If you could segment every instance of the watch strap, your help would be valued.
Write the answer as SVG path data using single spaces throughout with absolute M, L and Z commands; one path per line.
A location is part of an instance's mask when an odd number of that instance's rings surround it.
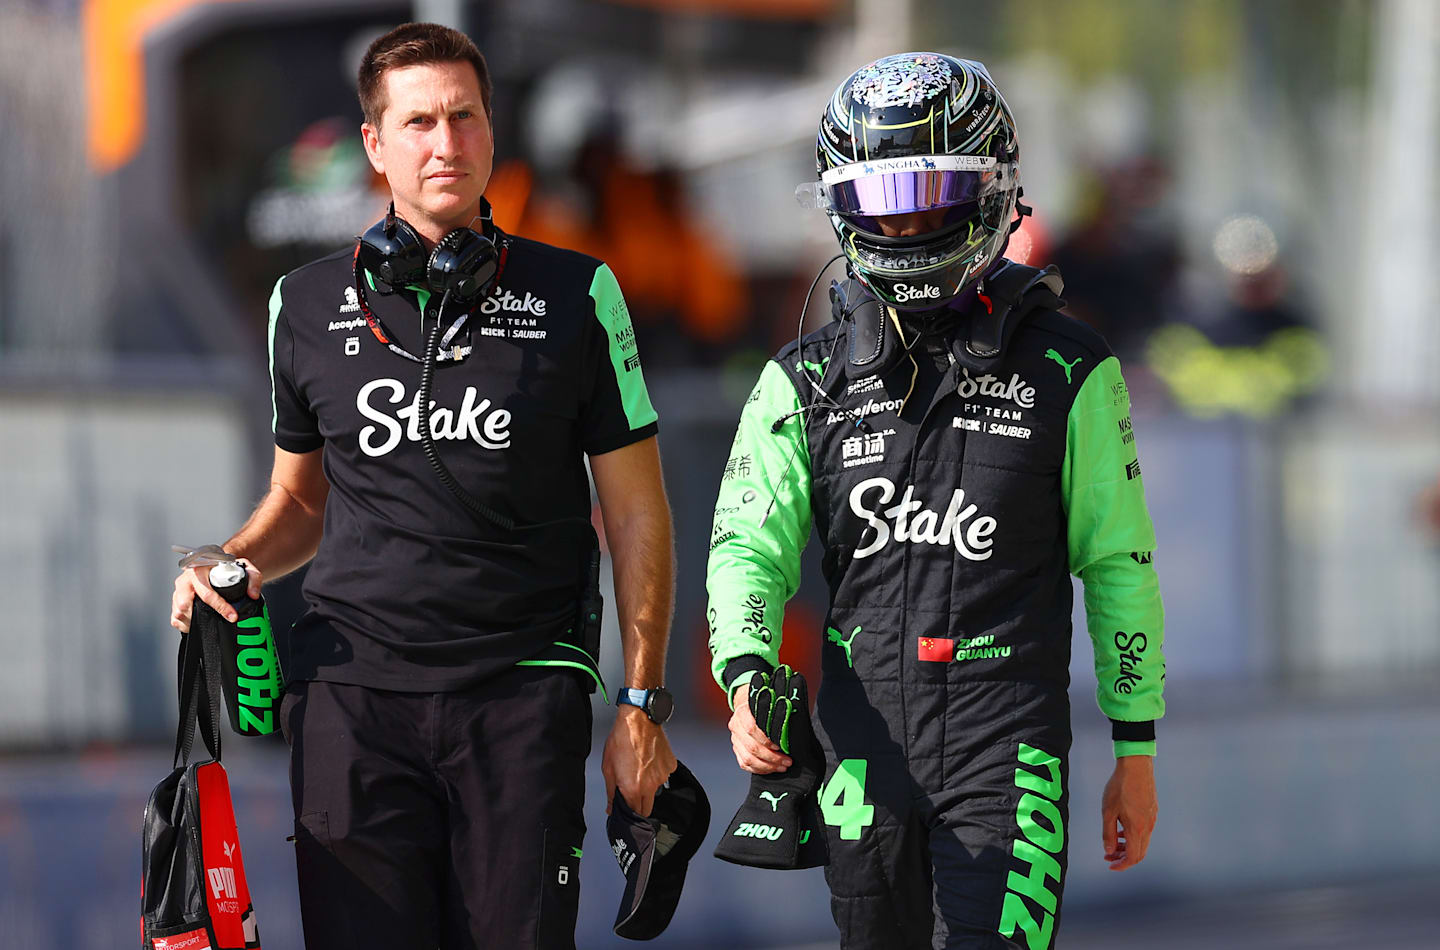
M 616 705 L 632 705 L 644 710 L 650 693 L 649 689 L 621 688 L 617 690 Z

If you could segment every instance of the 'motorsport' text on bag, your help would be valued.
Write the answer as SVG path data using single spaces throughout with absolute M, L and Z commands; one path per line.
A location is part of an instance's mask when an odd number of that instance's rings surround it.
M 144 811 L 142 855 L 142 950 L 260 950 L 259 935 L 244 870 L 226 772 L 220 762 L 219 645 L 194 632 L 184 637 L 180 650 L 180 719 L 172 771 L 154 790 Z M 197 717 L 210 760 L 190 764 L 190 751 Z

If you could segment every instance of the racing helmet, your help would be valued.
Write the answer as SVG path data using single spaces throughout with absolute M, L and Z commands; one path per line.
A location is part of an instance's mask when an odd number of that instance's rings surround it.
M 1012 230 L 1020 189 L 1017 136 L 1012 114 L 983 63 L 931 52 L 912 52 L 883 57 L 854 72 L 835 89 L 820 123 L 816 149 L 818 181 L 802 184 L 796 191 L 801 203 L 827 212 L 853 276 L 883 302 L 899 310 L 933 310 L 975 283 L 1002 254 Z M 920 212 L 903 230 L 881 216 Z M 900 235 L 919 226 L 920 233 Z

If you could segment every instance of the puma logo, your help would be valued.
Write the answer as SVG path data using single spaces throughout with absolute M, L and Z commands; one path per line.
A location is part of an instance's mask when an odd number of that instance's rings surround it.
M 796 370 L 801 372 L 808 371 L 817 375 L 823 377 L 827 365 L 829 361 L 829 357 L 825 357 L 818 363 L 807 360 L 800 360 L 795 365 Z
M 778 798 L 768 791 L 763 791 L 758 795 L 761 799 L 766 800 L 771 803 L 772 813 L 778 810 L 778 805 L 783 798 L 788 796 L 789 793 L 782 793 Z
M 1068 363 L 1055 349 L 1051 348 L 1045 352 L 1044 357 L 1052 360 L 1058 363 L 1064 370 L 1066 375 L 1067 383 L 1072 383 L 1072 370 L 1075 365 L 1082 361 L 1082 357 L 1078 357 Z
M 228 842 L 222 842 L 222 846 L 227 859 L 233 861 L 233 854 L 235 849 L 235 845 Z
M 852 642 L 856 636 L 862 632 L 862 626 L 856 626 L 848 638 L 844 638 L 837 629 L 827 627 L 827 637 L 829 641 L 842 647 L 846 654 L 848 666 L 853 669 L 852 648 Z

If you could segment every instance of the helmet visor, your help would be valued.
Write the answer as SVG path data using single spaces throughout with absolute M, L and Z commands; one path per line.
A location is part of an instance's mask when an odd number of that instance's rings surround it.
M 800 204 L 843 216 L 853 228 L 876 235 L 883 233 L 876 219 L 882 216 L 915 212 L 976 202 L 1013 185 L 1014 163 L 999 163 L 994 157 L 966 155 L 930 155 L 851 163 L 826 170 L 819 181 L 801 185 L 796 192 Z

